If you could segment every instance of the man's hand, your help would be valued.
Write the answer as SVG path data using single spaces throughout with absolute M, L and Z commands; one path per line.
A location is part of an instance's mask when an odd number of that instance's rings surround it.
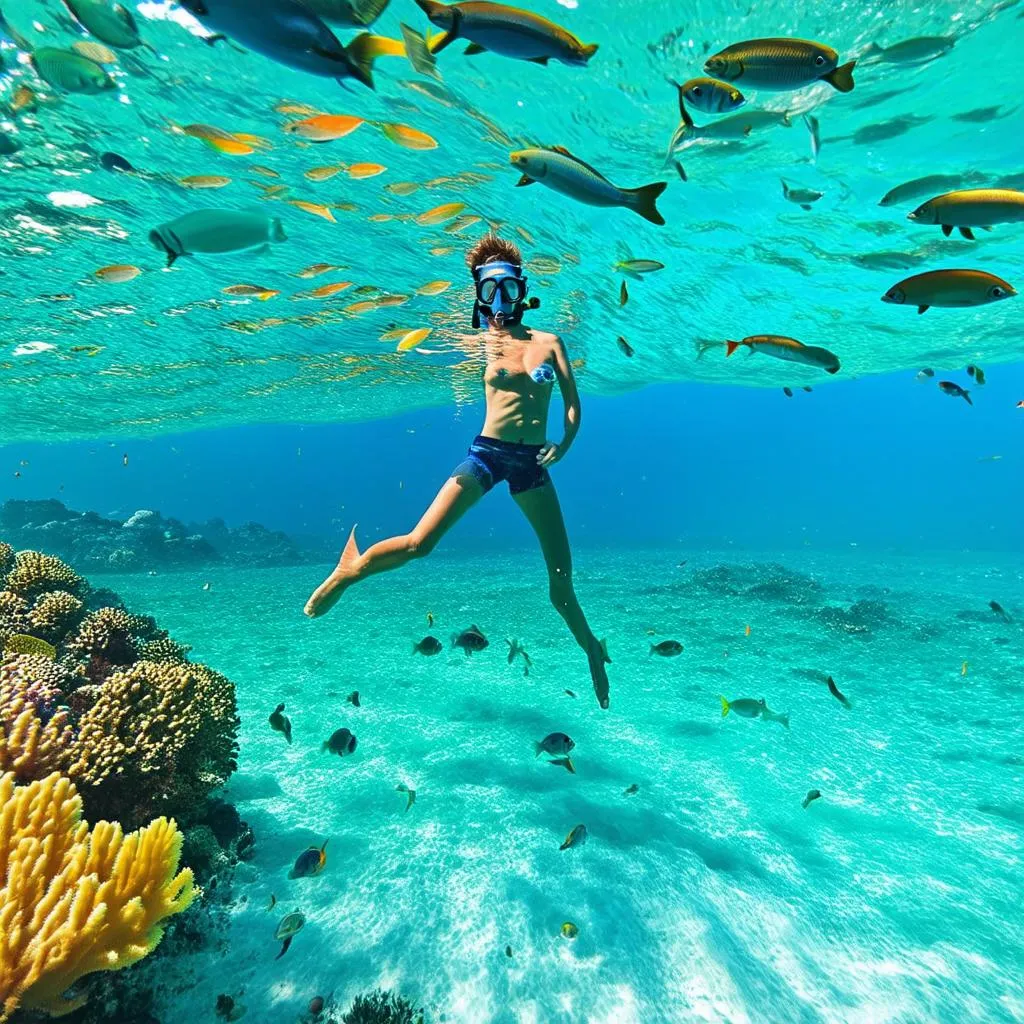
M 542 446 L 536 457 L 539 465 L 545 468 L 560 460 L 563 454 L 558 445 L 551 442 L 545 442 Z

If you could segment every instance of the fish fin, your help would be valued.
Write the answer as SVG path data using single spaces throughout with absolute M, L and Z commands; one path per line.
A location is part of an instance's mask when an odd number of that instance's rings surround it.
M 480 53 L 487 52 L 486 47 L 474 42 L 470 42 L 464 51 L 464 55 L 475 55 Z
M 604 657 L 605 663 L 611 664 L 612 661 L 608 652 L 607 639 L 604 638 L 599 641 L 599 646 L 600 646 Z
M 547 66 L 550 59 L 547 55 L 542 57 L 528 58 L 527 61 L 545 66 Z
M 959 231 L 962 237 L 968 240 L 975 240 L 975 237 L 972 231 L 969 227 L 960 227 Z
M 321 745 L 321 752 L 325 752 L 329 750 L 329 745 L 328 741 L 324 741 Z
M 395 41 L 366 32 L 355 37 L 344 49 L 346 55 L 356 78 L 369 88 L 373 89 L 372 69 L 375 59 L 383 55 L 393 55 L 395 51 Z
M 667 187 L 667 183 L 663 181 L 658 181 L 636 189 L 622 190 L 635 198 L 635 203 L 631 208 L 646 220 L 657 225 L 665 225 L 665 220 L 656 206 L 657 199 Z
M 852 73 L 856 63 L 855 59 L 836 68 L 822 78 L 840 92 L 847 93 L 853 90 L 854 86 L 854 81 Z
M 952 232 L 952 226 L 944 223 L 941 227 L 942 232 L 945 237 L 949 237 Z
M 418 652 L 419 648 L 419 644 L 415 642 L 414 641 L 412 645 L 412 649 L 411 654 L 412 652 L 414 654 Z
M 723 695 L 719 695 L 722 707 L 722 717 L 726 717 L 729 712 L 730 708 L 730 704 Z
M 575 158 L 573 154 L 565 147 L 560 145 L 553 145 L 548 147 L 551 151 L 555 152 L 571 157 Z
M 790 726 L 790 717 L 788 712 L 786 714 L 778 716 L 776 720 L 778 721 L 788 730 Z
M 353 13 L 357 21 L 364 26 L 368 26 L 378 19 L 387 7 L 391 0 L 357 0 L 352 6 Z
M 927 311 L 930 306 L 926 304 L 924 305 L 920 305 L 916 308 L 919 315 Z
M 781 124 L 786 127 L 792 127 L 792 120 L 788 112 L 784 112 L 781 119 Z
M 652 656 L 654 652 L 655 648 L 655 644 L 650 644 L 649 649 L 649 656 Z
M 287 951 L 292 941 L 293 936 L 288 936 L 283 940 L 283 944 L 281 950 L 275 959 L 280 959 Z
M 962 389 L 962 396 L 969 405 L 973 406 L 973 402 L 970 397 L 970 393 L 966 389 Z
M 680 161 L 676 160 L 673 163 L 678 174 L 681 180 L 685 182 L 688 180 L 686 172 L 683 166 Z
M 725 342 L 726 352 L 726 356 L 729 357 L 737 350 L 741 343 L 736 341 L 728 340 Z
M 800 204 L 802 209 L 809 211 L 813 208 L 810 204 Z
M 543 751 L 543 747 L 542 743 L 534 741 L 535 751 L 535 759 L 540 756 Z
M 516 187 L 524 187 L 531 184 L 535 183 L 536 179 L 533 179 L 524 173 L 520 178 L 518 182 L 516 183 Z
M 780 178 L 780 182 L 782 186 L 784 198 L 788 198 L 789 192 L 789 188 L 785 180 Z
M 599 44 L 593 43 L 583 45 L 580 51 L 581 54 L 587 61 L 595 55 L 599 48 Z
M 470 631 L 478 634 L 483 635 L 482 631 L 479 626 L 474 623 L 472 623 L 470 627 Z

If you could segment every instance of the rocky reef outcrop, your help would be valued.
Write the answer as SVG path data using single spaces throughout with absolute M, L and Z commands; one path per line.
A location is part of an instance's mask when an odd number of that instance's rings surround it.
M 231 528 L 220 518 L 201 523 L 186 523 L 143 508 L 122 519 L 104 517 L 95 512 L 76 512 L 57 500 L 10 500 L 0 506 L 0 532 L 15 549 L 41 549 L 75 564 L 82 571 L 136 572 L 199 568 L 215 564 L 263 567 L 296 565 L 313 560 L 313 556 L 281 531 L 272 531 L 255 522 Z

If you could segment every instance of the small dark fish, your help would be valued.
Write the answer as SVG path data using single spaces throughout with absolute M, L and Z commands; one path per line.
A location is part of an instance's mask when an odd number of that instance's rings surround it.
M 973 405 L 969 392 L 954 382 L 942 381 L 938 383 L 939 389 L 945 394 L 951 397 L 962 397 L 969 405 Z
M 625 789 L 624 795 L 635 795 L 639 790 L 639 786 L 634 783 Z
M 324 741 L 321 748 L 322 752 L 328 752 L 343 756 L 352 754 L 357 746 L 357 737 L 346 728 L 342 728 L 335 731 L 328 740 Z
M 361 706 L 359 691 L 357 690 L 349 694 L 346 698 L 346 702 L 358 708 Z
M 412 807 L 416 799 L 416 791 L 411 789 L 404 783 L 399 783 L 396 787 L 396 791 L 399 792 L 405 793 L 407 798 L 406 813 Z
M 814 389 L 810 386 L 806 385 L 802 387 L 803 392 L 812 393 Z
M 787 398 L 793 398 L 793 392 L 791 388 L 787 386 L 783 388 L 783 392 Z
M 915 377 L 919 381 L 923 381 L 934 377 L 934 370 L 930 368 L 922 368 Z
M 821 794 L 819 790 L 815 789 L 811 789 L 802 802 L 802 807 L 805 809 L 814 801 L 821 798 Z
M 524 666 L 523 673 L 524 677 L 528 677 L 530 668 L 532 667 L 532 661 L 527 653 L 517 640 L 505 639 L 510 649 L 507 658 L 508 665 L 512 665 L 517 655 L 521 656 L 524 662 Z
M 549 765 L 563 767 L 571 774 L 575 774 L 576 772 L 573 762 L 568 756 L 563 758 L 560 758 L 549 760 Z
M 997 601 L 993 600 L 989 602 L 990 609 L 1006 623 L 1011 623 L 1012 619 L 1002 606 Z
M 535 757 L 539 757 L 542 752 L 554 755 L 567 755 L 574 749 L 575 743 L 566 733 L 556 732 L 546 736 L 540 741 L 534 743 L 535 749 Z
M 268 906 L 264 909 L 268 912 L 272 910 L 277 903 L 276 896 L 273 894 L 270 895 Z
M 850 702 L 839 690 L 832 677 L 830 675 L 827 680 L 827 684 L 830 692 L 842 705 L 845 708 L 849 710 L 853 707 Z
M 115 153 L 110 151 L 106 151 L 100 155 L 99 161 L 102 168 L 111 172 L 132 173 L 136 170 L 128 160 Z
M 636 352 L 623 336 L 618 336 L 616 343 L 622 353 L 626 356 L 632 358 Z
M 952 119 L 959 122 L 968 123 L 977 123 L 986 122 L 995 119 L 1000 116 L 1001 106 L 991 106 L 987 107 L 979 108 L 957 114 L 952 115 Z
M 426 656 L 433 656 L 440 652 L 443 648 L 442 643 L 435 636 L 429 635 L 417 642 L 413 644 L 412 652 L 422 654 Z
M 470 628 L 452 637 L 452 645 L 459 648 L 463 649 L 467 656 L 484 649 L 490 644 L 479 628 L 472 624 Z
M 281 702 L 269 716 L 269 723 L 274 731 L 281 732 L 289 744 L 292 742 L 292 729 L 290 719 L 283 712 L 285 708 L 285 704 Z
M 577 696 L 574 691 L 565 688 L 564 693 L 567 695 L 573 698 Z
M 972 377 L 979 386 L 983 386 L 985 383 L 985 374 L 981 367 L 974 365 L 969 365 L 966 369 L 968 375 Z
M 564 841 L 559 848 L 562 851 L 582 845 L 587 841 L 588 833 L 585 825 L 579 824 L 574 826 Z
M 323 869 L 326 863 L 326 851 L 327 840 L 321 848 L 311 847 L 302 852 L 297 858 L 288 877 L 293 879 L 318 875 Z
M 627 304 L 629 297 L 627 286 L 625 281 L 622 281 L 620 288 L 619 303 L 621 308 Z
M 675 640 L 664 640 L 657 644 L 650 644 L 649 655 L 657 654 L 662 657 L 674 657 L 680 655 L 684 649 L 683 644 Z
M 505 948 L 505 954 L 507 958 L 512 958 L 513 954 L 512 946 L 508 945 Z

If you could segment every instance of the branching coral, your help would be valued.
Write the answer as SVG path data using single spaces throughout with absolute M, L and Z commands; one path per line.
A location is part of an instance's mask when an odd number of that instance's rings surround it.
M 0 577 L 5 576 L 14 563 L 14 550 L 12 546 L 6 542 L 0 541 Z
M 100 688 L 94 704 L 81 715 L 68 773 L 81 784 L 99 788 L 96 798 L 104 809 L 112 800 L 121 807 L 142 793 L 149 802 L 166 800 L 169 806 L 180 807 L 204 797 L 210 790 L 224 783 L 235 767 L 237 718 L 233 683 L 204 666 L 143 661 L 109 676 Z
M 84 587 L 84 580 L 59 558 L 34 551 L 21 551 L 16 554 L 13 567 L 8 572 L 5 583 L 6 589 L 27 597 L 32 597 L 45 592 L 55 590 L 63 590 L 76 594 Z
M 41 779 L 52 772 L 64 770 L 71 756 L 73 733 L 67 712 L 54 710 L 61 697 L 62 670 L 53 662 L 43 657 L 31 655 L 18 655 L 5 659 L 0 665 L 0 772 L 12 772 L 20 782 Z
M 140 649 L 140 655 L 142 660 L 157 662 L 168 662 L 182 664 L 188 661 L 187 656 L 192 647 L 179 644 L 168 636 L 164 636 L 145 642 Z
M 29 627 L 29 604 L 25 599 L 11 591 L 4 590 L 0 592 L 0 650 L 8 636 L 24 633 Z
M 157 631 L 151 618 L 133 615 L 121 608 L 106 607 L 88 614 L 67 646 L 70 653 L 79 658 L 96 658 L 112 665 L 129 665 L 138 659 L 140 645 Z
M 31 631 L 42 638 L 53 642 L 61 639 L 69 632 L 77 626 L 84 612 L 84 603 L 68 591 L 57 590 L 47 592 L 38 597 L 28 614 Z
M 13 774 L 0 776 L 0 1024 L 4 1024 L 19 1006 L 62 1017 L 84 1003 L 83 997 L 67 998 L 64 993 L 82 977 L 97 971 L 121 969 L 145 957 L 161 941 L 163 920 L 186 909 L 197 895 L 190 870 L 177 871 L 182 838 L 174 822 L 162 817 L 126 836 L 119 825 L 100 821 L 92 830 L 81 819 L 81 801 L 72 782 L 55 774 L 26 786 L 16 786 Z

